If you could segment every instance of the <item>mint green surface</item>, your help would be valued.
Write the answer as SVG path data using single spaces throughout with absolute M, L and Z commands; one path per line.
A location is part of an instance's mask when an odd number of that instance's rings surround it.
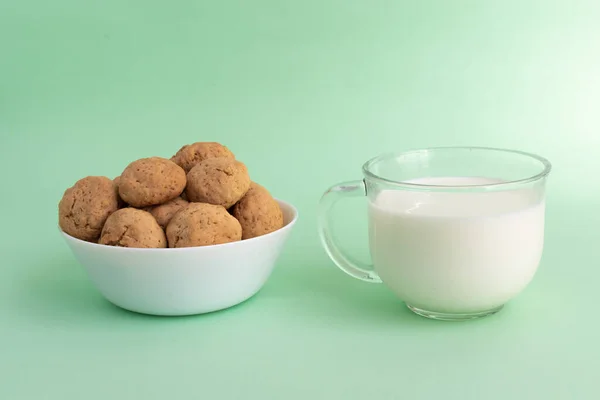
M 3 0 L 0 4 L 0 163 L 2 173 L 0 263 L 0 399 L 512 399 L 599 399 L 600 359 L 600 247 L 598 243 L 600 220 L 600 3 L 593 1 L 198 1 L 51 1 Z M 549 180 L 546 249 L 540 270 L 530 287 L 496 316 L 465 323 L 435 322 L 411 314 L 385 287 L 356 281 L 336 269 L 321 249 L 316 232 L 316 203 L 328 185 L 360 177 L 361 163 L 384 151 L 446 145 L 496 146 L 531 151 L 547 157 L 555 166 Z M 93 288 L 57 232 L 57 205 L 63 190 L 85 175 L 118 175 L 128 162 L 144 156 L 170 156 L 184 143 L 214 139 L 228 145 L 248 166 L 253 178 L 298 207 L 301 217 L 272 278 L 258 295 L 240 306 L 215 314 L 182 318 L 157 318 L 125 312 L 107 303 Z M 367 259 L 365 202 L 358 198 L 339 206 L 341 237 L 359 258 Z

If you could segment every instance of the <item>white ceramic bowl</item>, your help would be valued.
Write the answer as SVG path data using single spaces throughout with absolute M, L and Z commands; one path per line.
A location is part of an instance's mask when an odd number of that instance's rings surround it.
M 297 209 L 288 203 L 278 200 L 284 216 L 284 227 L 274 232 L 258 237 L 231 243 L 210 246 L 169 249 L 147 249 L 106 246 L 80 240 L 60 231 L 77 259 L 85 269 L 94 285 L 108 301 L 124 309 L 145 314 L 178 316 L 206 313 L 231 307 L 248 299 L 260 290 L 270 275 L 298 216 Z

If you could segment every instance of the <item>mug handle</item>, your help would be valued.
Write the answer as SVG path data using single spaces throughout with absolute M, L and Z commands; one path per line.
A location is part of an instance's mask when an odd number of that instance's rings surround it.
M 323 195 L 319 203 L 318 216 L 319 228 L 319 232 L 322 244 L 331 260 L 344 272 L 353 277 L 371 283 L 381 283 L 381 280 L 374 270 L 373 265 L 366 264 L 351 260 L 340 248 L 335 240 L 330 227 L 330 211 L 335 204 L 341 199 L 345 197 L 359 197 L 366 196 L 366 187 L 363 180 L 358 180 L 341 183 L 330 187 Z

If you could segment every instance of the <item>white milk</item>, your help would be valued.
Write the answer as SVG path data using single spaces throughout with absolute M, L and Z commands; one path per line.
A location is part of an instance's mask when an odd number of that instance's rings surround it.
M 461 313 L 485 311 L 502 305 L 520 292 L 532 279 L 540 261 L 543 247 L 545 205 L 533 188 L 483 193 L 422 192 L 399 190 L 384 190 L 371 200 L 369 207 L 370 247 L 375 269 L 383 281 L 408 304 L 429 311 L 445 313 Z M 500 181 L 483 178 L 427 178 L 411 181 L 415 183 L 443 185 L 467 185 L 495 183 Z

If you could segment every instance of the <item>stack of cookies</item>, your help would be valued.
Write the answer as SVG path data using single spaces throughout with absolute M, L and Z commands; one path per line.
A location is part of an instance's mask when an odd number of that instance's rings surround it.
M 251 181 L 247 168 L 227 147 L 215 142 L 199 142 L 184 146 L 170 159 L 158 157 L 143 158 L 130 163 L 118 178 L 112 179 L 100 176 L 89 176 L 79 180 L 65 192 L 59 204 L 59 225 L 64 232 L 76 238 L 111 246 L 146 248 L 171 248 L 216 245 L 256 237 L 275 231 L 283 226 L 283 215 L 278 203 L 263 186 Z

